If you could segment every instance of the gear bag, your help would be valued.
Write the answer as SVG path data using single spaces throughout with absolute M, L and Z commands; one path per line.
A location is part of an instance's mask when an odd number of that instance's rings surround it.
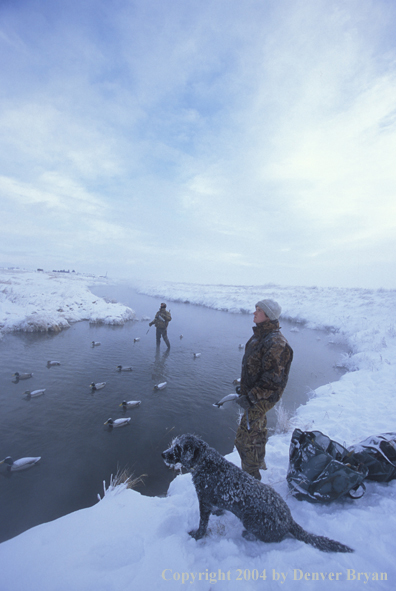
M 368 468 L 359 464 L 359 461 L 354 454 L 319 431 L 304 432 L 299 429 L 294 429 L 292 436 L 289 453 L 289 465 L 287 475 L 287 481 L 294 497 L 300 500 L 306 500 L 313 503 L 327 503 L 347 495 L 353 498 L 360 498 L 365 492 L 364 480 L 368 473 Z
M 386 433 L 376 436 L 371 436 L 359 443 L 348 448 L 348 452 L 352 453 L 355 460 L 368 468 L 368 474 L 365 479 L 380 482 L 388 482 L 396 477 L 396 433 Z

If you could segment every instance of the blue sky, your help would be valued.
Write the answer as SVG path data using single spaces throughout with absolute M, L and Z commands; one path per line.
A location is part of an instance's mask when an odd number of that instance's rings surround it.
M 152 279 L 207 283 L 309 285 L 349 287 L 396 288 L 396 39 L 394 35 L 396 4 L 388 0 L 89 0 L 84 1 L 0 0 L 0 157 L 1 238 L 0 265 L 52 269 L 67 269 L 140 279 Z

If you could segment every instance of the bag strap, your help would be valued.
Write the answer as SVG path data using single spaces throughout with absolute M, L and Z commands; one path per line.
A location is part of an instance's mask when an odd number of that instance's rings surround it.
M 364 495 L 366 491 L 366 487 L 363 481 L 357 486 L 348 491 L 348 496 L 353 499 L 359 499 Z M 361 488 L 361 492 L 359 492 L 360 490 Z

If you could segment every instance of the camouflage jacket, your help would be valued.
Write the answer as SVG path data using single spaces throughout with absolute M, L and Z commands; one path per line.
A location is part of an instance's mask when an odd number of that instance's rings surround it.
M 246 344 L 244 357 L 242 361 L 241 384 L 241 394 L 245 394 L 253 404 L 264 399 L 274 404 L 279 400 L 286 386 L 293 356 L 293 351 L 285 338 L 279 330 L 279 321 L 267 320 L 253 327 L 253 335 Z
M 165 309 L 166 310 L 159 310 L 156 314 L 154 320 L 149 325 L 154 324 L 156 328 L 160 328 L 162 329 L 167 328 L 168 324 L 172 320 L 170 312 Z

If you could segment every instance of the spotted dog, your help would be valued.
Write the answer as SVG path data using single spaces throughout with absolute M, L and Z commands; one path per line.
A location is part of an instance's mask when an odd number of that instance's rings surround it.
M 289 507 L 279 494 L 271 487 L 257 480 L 227 460 L 200 438 L 190 434 L 184 434 L 174 439 L 170 448 L 162 452 L 162 458 L 169 467 L 180 465 L 192 472 L 192 479 L 198 496 L 200 515 L 199 528 L 188 533 L 197 540 L 206 535 L 209 518 L 211 513 L 221 514 L 224 510 L 230 511 L 241 520 L 245 528 L 242 534 L 248 540 L 260 540 L 264 542 L 281 542 L 288 534 L 324 552 L 354 552 L 351 548 L 338 542 L 322 536 L 318 536 L 307 532 L 293 520 Z

